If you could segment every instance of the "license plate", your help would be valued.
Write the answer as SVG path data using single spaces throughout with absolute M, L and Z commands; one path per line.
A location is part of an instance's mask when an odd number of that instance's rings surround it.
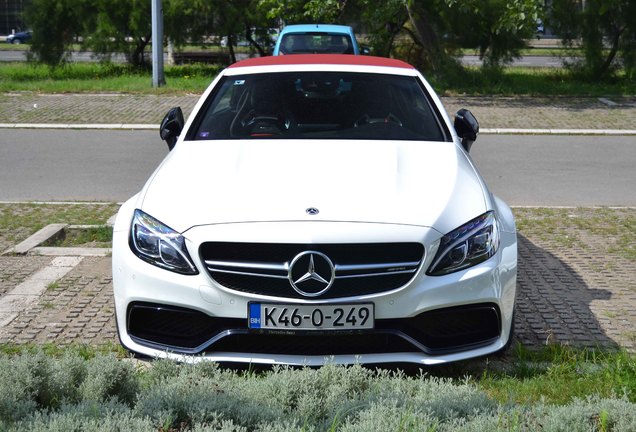
M 250 303 L 248 307 L 249 317 L 248 321 L 250 329 L 295 330 L 347 330 L 374 329 L 374 303 L 321 305 L 301 305 L 258 303 Z

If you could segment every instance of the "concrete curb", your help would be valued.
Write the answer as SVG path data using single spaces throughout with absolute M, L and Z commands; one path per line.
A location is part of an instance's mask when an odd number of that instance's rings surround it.
M 11 254 L 25 255 L 32 249 L 36 247 L 50 239 L 60 235 L 64 229 L 69 225 L 65 224 L 50 224 L 41 229 L 17 245 L 1 254 Z
M 138 124 L 52 124 L 30 123 L 0 123 L 0 129 L 72 129 L 95 130 L 95 129 L 102 130 L 158 130 L 160 125 Z
M 512 128 L 508 129 L 504 128 L 484 128 L 480 130 L 480 134 L 493 134 L 516 135 L 586 135 L 609 136 L 631 136 L 636 135 L 636 130 L 599 129 L 522 129 Z
M 53 247 L 41 246 L 47 241 L 61 235 L 65 229 L 75 229 L 90 228 L 91 226 L 72 225 L 62 224 L 50 224 L 35 233 L 19 244 L 1 253 L 0 256 L 7 255 L 30 255 L 53 256 L 84 256 L 99 257 L 111 255 L 112 249 L 110 248 L 72 247 Z M 114 216 L 108 219 L 114 221 Z M 107 224 L 112 227 L 112 224 Z
M 71 256 L 94 257 L 102 257 L 110 255 L 112 252 L 112 248 L 92 248 L 70 247 L 34 247 L 27 253 L 28 255 L 45 256 Z
M 545 129 L 541 128 L 535 129 L 505 128 L 482 128 L 479 133 L 484 134 L 523 135 L 584 135 L 607 136 L 636 136 L 636 130 L 624 129 Z M 0 129 L 53 129 L 98 130 L 158 130 L 160 125 L 150 124 L 51 124 L 29 123 L 0 123 Z

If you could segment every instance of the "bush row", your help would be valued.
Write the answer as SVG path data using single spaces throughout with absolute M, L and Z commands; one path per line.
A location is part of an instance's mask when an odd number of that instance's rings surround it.
M 240 372 L 224 369 L 213 363 L 181 364 L 165 360 L 154 361 L 151 367 L 141 367 L 104 353 L 87 359 L 69 351 L 57 359 L 37 351 L 12 356 L 0 355 L 0 431 L 129 431 L 325 431 L 486 431 L 636 431 L 636 405 L 625 398 L 605 399 L 597 397 L 574 401 L 563 407 L 542 403 L 531 405 L 499 404 L 468 381 L 460 382 L 425 375 L 407 376 L 398 371 L 372 370 L 358 366 L 346 367 L 331 365 L 318 369 L 294 369 L 277 367 L 262 373 Z

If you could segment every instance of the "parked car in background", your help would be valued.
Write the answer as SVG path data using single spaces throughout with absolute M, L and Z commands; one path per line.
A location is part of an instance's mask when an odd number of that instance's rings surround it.
M 112 261 L 116 320 L 121 343 L 133 352 L 149 356 L 250 363 L 303 365 L 406 362 L 430 365 L 461 360 L 505 350 L 512 340 L 517 268 L 516 226 L 510 208 L 489 191 L 468 153 L 478 133 L 478 123 L 469 111 L 461 109 L 452 124 L 441 102 L 419 71 L 400 60 L 367 56 L 302 55 L 258 57 L 235 63 L 220 73 L 200 99 L 186 123 L 180 108 L 172 108 L 161 123 L 160 134 L 171 150 L 141 191 L 121 206 L 114 227 Z
M 7 36 L 6 41 L 7 43 L 16 44 L 27 43 L 31 41 L 32 35 L 31 31 L 22 31 L 24 32 L 20 32 Z
M 277 40 L 274 50 L 273 55 L 304 54 L 360 54 L 360 49 L 357 43 L 353 30 L 350 26 L 319 24 L 304 24 L 302 25 L 290 25 L 283 28 Z

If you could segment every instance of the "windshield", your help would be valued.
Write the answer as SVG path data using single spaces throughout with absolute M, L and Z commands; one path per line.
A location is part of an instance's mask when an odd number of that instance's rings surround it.
M 281 54 L 312 54 L 310 53 L 321 54 L 329 53 L 336 54 L 354 54 L 353 44 L 349 35 L 343 34 L 334 34 L 315 32 L 310 33 L 296 33 L 284 35 L 279 48 Z
M 186 140 L 291 138 L 296 139 L 325 139 L 412 140 L 445 141 L 445 134 L 438 116 L 417 78 L 382 74 L 339 72 L 286 72 L 224 77 L 201 109 L 187 135 Z

